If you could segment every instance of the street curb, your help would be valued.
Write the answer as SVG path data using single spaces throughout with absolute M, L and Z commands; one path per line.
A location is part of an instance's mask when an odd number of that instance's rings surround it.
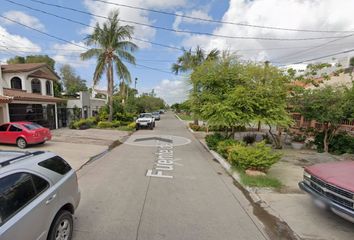
M 220 164 L 230 175 L 236 181 L 240 183 L 240 177 L 238 173 L 232 170 L 232 168 L 230 164 L 221 156 L 216 152 L 210 149 L 209 148 L 206 143 L 198 139 L 198 140 L 212 155 Z M 246 188 L 248 192 L 249 192 L 247 188 Z
M 242 188 L 246 190 L 254 202 L 263 205 L 263 208 L 270 214 L 276 217 L 287 224 L 289 228 L 296 236 L 299 239 L 298 235 L 286 222 L 277 211 L 276 211 L 265 201 L 261 199 L 257 193 L 257 191 L 253 191 L 252 188 L 242 185 L 240 179 L 241 181 L 240 176 L 236 171 L 233 171 L 231 165 L 220 155 L 216 152 L 210 149 L 209 148 L 206 143 L 198 139 L 198 140 L 206 150 L 210 152 L 211 154 L 219 163 L 232 178 L 242 186 Z
M 188 124 L 186 124 L 184 120 L 183 120 L 176 114 L 174 114 L 177 119 L 187 126 L 187 128 L 190 132 L 195 133 L 195 131 L 190 128 Z

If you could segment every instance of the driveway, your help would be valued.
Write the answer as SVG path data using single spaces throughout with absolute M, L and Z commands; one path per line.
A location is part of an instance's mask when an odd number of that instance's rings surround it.
M 63 128 L 64 129 L 52 130 L 53 139 L 45 143 L 46 144 L 29 146 L 27 150 L 40 150 L 53 152 L 64 158 L 76 170 L 86 163 L 92 157 L 104 152 L 117 141 L 122 141 L 130 132 L 123 131 L 96 129 L 78 130 L 74 130 Z M 20 150 L 16 146 L 6 145 L 0 145 L 0 150 Z

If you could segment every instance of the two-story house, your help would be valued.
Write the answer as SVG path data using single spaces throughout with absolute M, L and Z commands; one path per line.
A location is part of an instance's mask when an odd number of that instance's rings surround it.
M 9 121 L 31 121 L 53 129 L 58 127 L 57 114 L 57 103 L 63 101 L 62 99 L 54 97 L 54 81 L 59 81 L 60 77 L 44 63 L 29 63 L 27 64 L 16 64 L 0 65 L 0 124 Z

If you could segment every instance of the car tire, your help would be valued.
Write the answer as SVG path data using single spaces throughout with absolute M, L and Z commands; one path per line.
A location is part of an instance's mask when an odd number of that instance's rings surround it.
M 150 124 L 150 128 L 149 126 L 150 130 L 152 130 L 154 129 L 154 125 L 152 124 Z
M 17 139 L 16 142 L 17 146 L 22 149 L 26 148 L 27 147 L 27 143 L 25 139 L 21 137 Z
M 57 240 L 59 235 L 62 236 L 62 239 L 70 240 L 72 239 L 73 231 L 73 219 L 72 215 L 69 211 L 63 210 L 58 213 L 53 221 L 50 229 L 49 232 L 47 240 Z
M 136 125 L 136 130 L 139 130 L 139 125 Z

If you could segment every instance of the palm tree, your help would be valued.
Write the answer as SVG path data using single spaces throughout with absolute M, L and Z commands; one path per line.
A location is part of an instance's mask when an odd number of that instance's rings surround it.
M 121 26 L 118 18 L 119 12 L 117 11 L 112 11 L 109 15 L 109 19 L 101 26 L 97 23 L 92 34 L 88 35 L 85 40 L 86 45 L 94 47 L 81 54 L 81 57 L 84 61 L 93 57 L 97 58 L 97 63 L 93 78 L 94 86 L 98 83 L 102 77 L 102 75 L 106 72 L 107 80 L 108 101 L 109 107 L 109 116 L 108 121 L 112 121 L 113 115 L 113 105 L 114 73 L 114 69 L 121 82 L 128 81 L 126 82 L 131 82 L 131 76 L 127 66 L 122 62 L 125 61 L 132 64 L 135 64 L 135 57 L 131 54 L 137 49 L 137 45 L 131 42 L 134 28 L 128 25 Z
M 196 50 L 192 52 L 192 49 L 187 50 L 183 49 L 183 53 L 179 58 L 178 56 L 177 62 L 172 65 L 172 72 L 176 74 L 178 74 L 181 72 L 188 72 L 192 71 L 196 68 L 201 65 L 206 61 L 218 59 L 220 55 L 220 51 L 216 49 L 211 50 L 207 55 L 204 50 L 197 46 Z M 198 93 L 199 89 L 197 85 L 193 83 L 192 94 L 192 96 L 196 96 Z M 198 124 L 198 119 L 196 115 L 196 113 L 194 119 L 194 124 Z M 192 103 L 193 105 L 193 100 Z

